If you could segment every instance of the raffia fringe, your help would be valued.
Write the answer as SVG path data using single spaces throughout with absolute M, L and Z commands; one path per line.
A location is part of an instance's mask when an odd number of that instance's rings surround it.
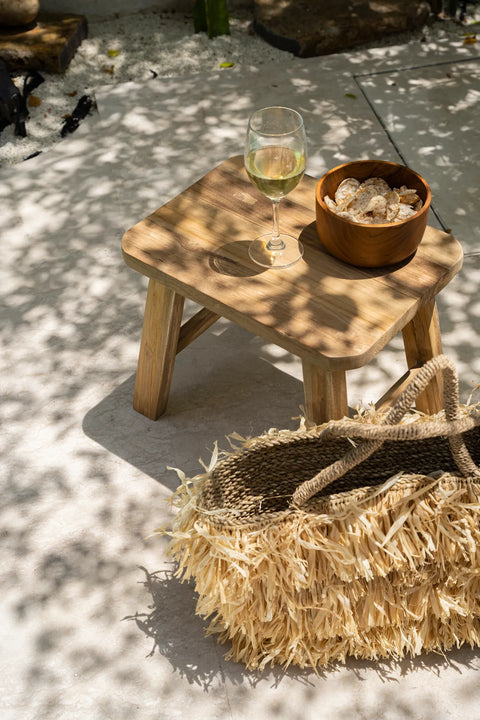
M 169 553 L 178 564 L 176 574 L 183 582 L 193 578 L 199 596 L 196 613 L 211 620 L 207 633 L 218 635 L 220 641 L 232 645 L 228 656 L 252 669 L 262 669 L 269 663 L 313 668 L 351 657 L 370 659 L 411 656 L 433 650 L 445 650 L 465 644 L 480 645 L 480 484 L 445 473 L 439 476 L 401 475 L 395 482 L 354 491 L 346 502 L 334 504 L 324 512 L 285 511 L 260 524 L 230 525 L 218 513 L 206 512 L 196 503 L 208 472 L 193 479 L 184 478 L 175 498 L 179 510 L 170 529 L 157 531 L 170 536 Z

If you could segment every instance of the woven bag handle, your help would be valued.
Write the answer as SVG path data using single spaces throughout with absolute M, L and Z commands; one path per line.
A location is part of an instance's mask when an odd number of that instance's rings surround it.
M 418 372 L 388 412 L 382 424 L 378 425 L 363 424 L 352 421 L 344 421 L 334 422 L 326 426 L 319 435 L 321 440 L 336 437 L 354 437 L 365 438 L 363 442 L 349 450 L 342 458 L 323 469 L 315 476 L 298 487 L 293 496 L 293 505 L 300 507 L 319 491 L 373 454 L 383 443 L 385 439 L 396 440 L 410 440 L 443 435 L 448 437 L 451 451 L 460 472 L 465 476 L 480 475 L 480 471 L 473 461 L 466 447 L 461 433 L 480 424 L 480 412 L 475 408 L 468 416 L 460 417 L 458 385 L 458 376 L 453 362 L 446 355 L 439 355 L 428 361 Z M 444 389 L 443 394 L 446 422 L 433 420 L 428 423 L 403 425 L 397 424 L 411 407 L 417 395 L 425 389 L 436 374 L 441 371 L 444 378 Z

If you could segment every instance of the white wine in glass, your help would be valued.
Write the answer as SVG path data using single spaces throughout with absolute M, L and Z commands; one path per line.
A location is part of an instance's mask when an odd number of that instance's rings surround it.
M 284 107 L 267 107 L 254 112 L 249 120 L 245 146 L 245 165 L 248 176 L 258 189 L 272 201 L 273 209 L 272 231 L 255 239 L 250 245 L 249 252 L 251 259 L 262 266 L 278 268 L 287 267 L 298 261 L 303 255 L 303 246 L 296 237 L 279 232 L 279 201 L 297 186 L 304 174 L 306 163 L 306 144 L 304 123 L 301 115 L 295 110 Z

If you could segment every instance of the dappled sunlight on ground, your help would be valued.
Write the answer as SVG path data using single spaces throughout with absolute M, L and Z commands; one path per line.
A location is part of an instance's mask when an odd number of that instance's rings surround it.
M 147 280 L 124 265 L 120 244 L 123 233 L 228 156 L 242 153 L 246 120 L 253 107 L 276 102 L 295 106 L 305 115 L 309 144 L 308 172 L 315 177 L 344 160 L 372 157 L 397 160 L 402 156 L 431 182 L 438 218 L 452 229 L 467 254 L 461 273 L 438 297 L 444 348 L 459 368 L 463 402 L 480 375 L 478 212 L 471 189 L 478 164 L 478 49 L 445 43 L 371 49 L 339 56 L 192 75 L 106 87 L 97 91 L 98 114 L 87 118 L 75 134 L 33 160 L 0 171 L 3 264 L 1 269 L 2 413 L 1 455 L 2 599 L 2 720 L 34 720 L 189 718 L 211 717 L 223 720 L 290 718 L 338 717 L 401 720 L 474 716 L 479 702 L 479 651 L 467 649 L 400 662 L 370 663 L 355 661 L 314 674 L 293 669 L 255 674 L 223 658 L 227 650 L 203 635 L 204 622 L 194 615 L 195 593 L 172 577 L 164 540 L 148 536 L 171 517 L 169 497 L 178 484 L 177 467 L 192 475 L 202 471 L 199 458 L 208 463 L 216 440 L 225 449 L 230 432 L 253 436 L 271 427 L 298 427 L 303 399 L 301 364 L 296 357 L 221 319 L 177 357 L 167 413 L 156 423 L 133 411 L 132 399 Z M 369 404 L 404 370 L 402 339 L 396 338 L 367 366 L 348 377 L 351 404 Z M 249 241 L 234 236 L 234 227 L 223 251 L 210 259 L 226 279 L 233 272 L 229 244 Z M 265 313 L 271 312 L 274 297 L 261 300 Z M 186 317 L 199 309 L 188 301 Z M 309 311 L 295 302 L 291 313 Z

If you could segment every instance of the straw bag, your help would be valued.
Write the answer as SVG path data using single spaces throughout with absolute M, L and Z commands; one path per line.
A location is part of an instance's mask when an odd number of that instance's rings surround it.
M 193 480 L 184 478 L 175 498 L 180 509 L 167 533 L 171 538 L 169 551 L 178 564 L 176 575 L 183 580 L 194 579 L 198 596 L 196 613 L 211 619 L 208 631 L 231 645 L 229 656 L 251 668 L 264 668 L 267 663 L 315 667 L 352 656 L 359 658 L 399 657 L 480 642 L 480 471 L 475 463 L 480 463 L 480 405 L 458 406 L 458 381 L 453 364 L 442 354 L 425 364 L 389 412 L 369 423 L 360 418 L 329 423 L 306 431 L 272 431 L 248 442 Z M 404 417 L 416 398 L 439 370 L 443 372 L 445 412 L 431 417 L 415 414 Z

